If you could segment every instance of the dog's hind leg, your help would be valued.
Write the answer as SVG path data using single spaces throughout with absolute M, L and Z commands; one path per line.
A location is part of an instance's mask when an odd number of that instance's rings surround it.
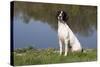
M 65 52 L 64 56 L 67 56 L 68 50 L 68 41 L 69 40 L 65 39 Z
M 62 53 L 63 49 L 61 40 L 59 38 L 59 43 L 60 51 L 60 55 L 62 55 Z

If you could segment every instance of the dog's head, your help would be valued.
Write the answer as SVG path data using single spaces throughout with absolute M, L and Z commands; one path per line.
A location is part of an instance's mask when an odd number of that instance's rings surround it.
M 57 11 L 57 19 L 60 21 L 67 21 L 68 20 L 68 16 L 66 12 L 61 10 L 62 11 Z

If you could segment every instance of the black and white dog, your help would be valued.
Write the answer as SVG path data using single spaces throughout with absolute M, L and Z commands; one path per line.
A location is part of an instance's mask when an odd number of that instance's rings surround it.
M 79 41 L 72 31 L 67 24 L 68 16 L 64 11 L 58 11 L 57 17 L 58 21 L 58 35 L 59 41 L 60 51 L 60 55 L 62 55 L 63 50 L 63 46 L 66 48 L 64 49 L 65 51 L 64 57 L 65 55 L 66 57 L 69 50 L 73 52 L 76 51 L 82 51 L 82 48 Z M 69 48 L 69 46 L 70 46 L 70 47 Z

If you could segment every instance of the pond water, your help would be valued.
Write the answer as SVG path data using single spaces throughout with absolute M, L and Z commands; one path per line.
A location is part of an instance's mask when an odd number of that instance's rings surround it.
M 14 14 L 13 19 L 14 19 L 13 23 L 14 27 L 13 34 L 14 32 L 14 48 L 22 48 L 32 46 L 38 48 L 58 48 L 59 46 L 58 42 L 57 29 L 57 24 L 56 11 L 60 9 L 64 10 L 64 11 L 68 12 L 69 16 L 68 26 L 69 24 L 69 26 L 75 34 L 76 36 L 79 40 L 82 45 L 83 48 L 97 48 L 97 17 L 97 7 L 95 6 L 84 6 L 74 5 L 52 4 L 35 3 L 21 2 L 15 2 L 14 5 Z

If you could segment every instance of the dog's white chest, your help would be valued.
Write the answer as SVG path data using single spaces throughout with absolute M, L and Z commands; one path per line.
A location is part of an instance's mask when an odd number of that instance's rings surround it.
M 62 39 L 64 39 L 68 37 L 68 26 L 65 24 L 58 22 L 58 36 Z

